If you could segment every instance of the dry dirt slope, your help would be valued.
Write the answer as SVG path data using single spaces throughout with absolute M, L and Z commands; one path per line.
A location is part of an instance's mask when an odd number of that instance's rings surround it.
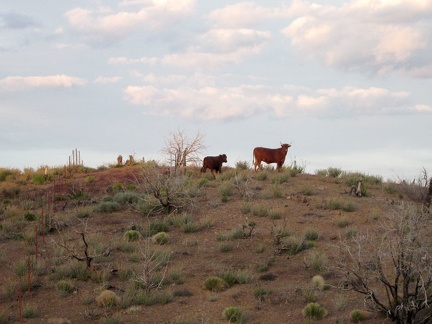
M 358 231 L 377 231 L 380 218 L 386 214 L 388 203 L 401 198 L 385 189 L 383 184 L 367 184 L 367 197 L 358 198 L 345 194 L 350 188 L 343 180 L 307 174 L 284 177 L 276 172 L 266 171 L 267 179 L 252 171 L 239 171 L 247 180 L 248 201 L 234 188 L 226 200 L 221 196 L 233 182 L 235 170 L 227 170 L 214 181 L 210 176 L 198 193 L 195 209 L 187 214 L 143 216 L 136 206 L 122 204 L 120 209 L 112 212 L 103 212 L 98 209 L 103 201 L 123 191 L 141 192 L 136 183 L 142 173 L 142 167 L 101 170 L 88 170 L 84 173 L 76 173 L 57 186 L 55 209 L 49 216 L 59 229 L 38 237 L 38 255 L 35 254 L 35 229 L 41 223 L 41 208 L 50 209 L 46 201 L 53 189 L 53 180 L 38 186 L 16 180 L 1 182 L 2 201 L 0 207 L 1 228 L 0 237 L 1 319 L 5 322 L 15 323 L 19 321 L 18 287 L 24 290 L 23 303 L 24 323 L 226 323 L 222 313 L 227 306 L 238 306 L 244 313 L 243 321 L 250 323 L 305 323 L 302 310 L 307 304 L 305 295 L 313 293 L 316 299 L 328 312 L 322 323 L 349 323 L 349 312 L 363 307 L 361 296 L 335 288 L 340 284 L 341 277 L 332 267 L 335 263 L 335 245 L 339 239 Z M 156 220 L 165 225 L 171 242 L 162 246 L 151 243 L 151 247 L 161 255 L 170 255 L 167 267 L 152 273 L 153 277 L 164 278 L 163 285 L 153 294 L 159 297 L 157 304 L 146 306 L 149 302 L 137 286 L 137 276 L 143 273 L 145 238 L 135 242 L 127 242 L 123 234 L 132 228 L 144 230 Z M 320 235 L 307 249 L 296 254 L 278 253 L 274 234 L 278 229 L 300 239 L 308 232 Z M 244 281 L 219 292 L 205 290 L 205 279 L 222 274 L 235 274 Z M 84 263 L 70 257 L 72 253 L 63 247 L 74 248 L 77 256 L 84 257 L 84 248 L 80 232 L 85 232 L 91 256 L 97 256 L 92 262 L 92 270 L 87 273 Z M 107 287 L 120 298 L 117 306 L 101 307 L 95 299 Z M 252 221 L 256 226 L 250 238 L 235 238 L 233 233 Z M 325 279 L 329 289 L 315 290 L 310 279 L 320 273 Z M 324 268 L 320 270 L 313 269 L 313 257 L 324 260 Z M 31 259 L 31 290 L 26 293 L 28 277 L 27 263 Z M 58 287 L 61 280 L 73 286 L 69 294 Z M 367 323 L 385 323 L 386 319 L 371 315 Z M 204 181 L 197 170 L 192 170 L 192 182 Z M 325 208 L 335 202 L 349 210 Z M 37 215 L 33 221 L 28 214 Z

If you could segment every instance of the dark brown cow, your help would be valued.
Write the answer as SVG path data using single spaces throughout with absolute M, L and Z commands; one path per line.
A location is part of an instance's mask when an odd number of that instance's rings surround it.
M 227 158 L 226 154 L 222 154 L 218 156 L 208 156 L 203 159 L 203 166 L 201 169 L 201 173 L 205 173 L 208 167 L 208 169 L 210 169 L 213 176 L 215 178 L 214 170 L 215 171 L 221 173 L 222 169 L 222 163 L 226 163 L 227 162 Z
M 289 148 L 292 144 L 281 144 L 281 148 L 274 149 L 259 147 L 254 148 L 253 153 L 254 169 L 256 172 L 257 168 L 262 170 L 261 162 L 264 162 L 268 164 L 273 163 L 277 163 L 277 170 L 280 171 L 285 161 L 286 156 Z

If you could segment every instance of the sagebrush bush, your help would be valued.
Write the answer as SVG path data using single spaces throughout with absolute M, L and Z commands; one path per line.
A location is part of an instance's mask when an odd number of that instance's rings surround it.
M 97 209 L 97 211 L 105 213 L 112 213 L 120 210 L 121 209 L 121 205 L 117 202 L 111 201 L 104 201 L 100 202 L 96 209 Z
M 302 312 L 305 318 L 310 319 L 320 320 L 324 318 L 327 314 L 327 312 L 325 308 L 317 303 L 313 302 L 308 304 L 303 308 Z
M 214 292 L 218 292 L 226 290 L 228 287 L 227 283 L 221 278 L 219 277 L 213 276 L 207 278 L 204 283 L 206 289 L 207 289 Z
M 116 306 L 120 303 L 121 300 L 119 296 L 116 295 L 116 293 L 110 290 L 103 290 L 100 295 L 96 297 L 96 303 L 101 307 L 108 308 Z
M 242 322 L 243 314 L 243 313 L 239 307 L 232 306 L 228 306 L 230 307 L 226 307 L 223 311 L 223 314 L 224 318 L 230 322 Z
M 153 243 L 161 245 L 165 245 L 165 244 L 169 243 L 170 239 L 169 235 L 165 232 L 160 232 L 154 235 L 153 234 L 152 241 Z

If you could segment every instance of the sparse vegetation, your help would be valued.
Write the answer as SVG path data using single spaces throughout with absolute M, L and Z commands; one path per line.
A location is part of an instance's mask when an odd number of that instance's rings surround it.
M 276 172 L 271 165 L 261 172 L 250 170 L 246 162 L 238 163 L 235 168 L 224 166 L 223 173 L 214 178 L 208 173 L 202 176 L 199 165 L 176 168 L 154 161 L 146 161 L 130 167 L 105 166 L 96 170 L 80 167 L 64 174 L 64 169 L 34 170 L 17 171 L 0 169 L 0 238 L 3 247 L 0 252 L 0 273 L 6 284 L 1 292 L 0 324 L 4 313 L 7 321 L 18 321 L 17 292 L 21 290 L 25 307 L 34 308 L 26 316 L 62 323 L 85 321 L 116 323 L 133 320 L 142 313 L 154 314 L 154 321 L 165 323 L 199 323 L 219 322 L 228 301 L 241 303 L 241 322 L 274 322 L 313 323 L 324 313 L 324 322 L 362 321 L 364 316 L 370 321 L 381 322 L 381 316 L 362 310 L 365 296 L 352 288 L 360 282 L 371 284 L 366 295 L 368 310 L 371 304 L 369 296 L 376 296 L 391 309 L 380 312 L 401 318 L 411 310 L 404 303 L 403 290 L 399 289 L 397 294 L 401 299 L 387 300 L 379 278 L 388 278 L 390 295 L 393 288 L 393 261 L 379 264 L 390 255 L 387 248 L 392 247 L 394 257 L 398 244 L 380 227 L 392 228 L 387 212 L 403 201 L 417 202 L 417 211 L 427 210 L 421 197 L 425 189 L 425 178 L 418 181 L 384 183 L 380 177 L 326 169 L 323 176 L 307 175 L 292 178 L 298 174 L 293 165 Z M 419 280 L 414 274 L 420 271 L 426 288 L 429 281 L 426 265 L 430 263 L 426 253 L 430 239 L 426 236 L 428 226 L 418 226 L 417 233 L 423 235 L 415 239 L 409 223 L 400 226 L 404 239 L 413 243 L 404 261 L 411 257 L 416 268 L 406 283 L 412 295 Z M 363 264 L 360 281 L 337 273 L 334 266 L 341 267 L 339 256 L 328 254 L 349 245 L 352 250 L 365 232 L 372 238 L 376 233 L 383 236 L 350 256 L 363 256 L 355 264 Z M 177 316 L 180 305 L 199 303 L 204 294 L 213 307 Z M 362 199 L 347 195 L 348 186 L 355 184 L 361 176 L 368 198 Z M 416 296 L 421 302 L 408 304 L 431 306 L 423 297 L 432 300 L 427 292 Z M 299 297 L 304 304 L 287 310 L 284 305 Z M 45 183 L 33 184 L 34 174 L 44 175 Z M 422 322 L 427 311 L 421 309 L 415 316 Z M 117 297 L 99 297 L 105 290 L 114 293 Z M 282 305 L 269 312 L 260 311 L 271 305 Z M 406 219 L 415 220 L 417 216 L 411 212 L 406 214 Z M 384 240 L 390 245 L 375 244 Z M 47 307 L 53 297 L 57 301 Z M 331 310 L 328 315 L 322 305 Z

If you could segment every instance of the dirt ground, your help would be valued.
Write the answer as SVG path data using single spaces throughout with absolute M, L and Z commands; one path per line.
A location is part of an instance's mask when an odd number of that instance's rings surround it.
M 307 304 L 305 293 L 313 290 L 317 303 L 325 307 L 327 314 L 321 323 L 350 323 L 350 311 L 363 308 L 362 296 L 349 291 L 341 290 L 342 276 L 334 268 L 338 241 L 356 231 L 379 231 L 379 219 L 387 213 L 389 204 L 401 198 L 385 189 L 383 184 L 366 184 L 367 196 L 359 198 L 348 194 L 350 187 L 343 180 L 309 174 L 291 176 L 281 183 L 274 184 L 281 174 L 268 170 L 266 180 L 252 170 L 238 171 L 227 169 L 214 179 L 206 173 L 207 182 L 199 189 L 194 210 L 186 212 L 193 223 L 201 225 L 193 230 L 171 224 L 167 229 L 170 242 L 160 246 L 151 242 L 151 247 L 170 256 L 165 266 L 157 273 L 164 278 L 163 285 L 154 292 L 170 296 L 168 301 L 148 306 L 138 302 L 127 303 L 131 291 L 143 271 L 145 245 L 150 241 L 143 238 L 134 242 L 127 242 L 124 236 L 128 230 L 145 228 L 154 219 L 166 220 L 170 217 L 165 214 L 146 216 L 134 205 L 122 205 L 121 209 L 111 212 L 102 212 L 96 207 L 107 197 L 112 197 L 119 191 L 140 192 L 142 167 L 136 166 L 73 173 L 67 180 L 55 176 L 41 186 L 14 180 L 0 182 L 1 189 L 0 276 L 1 280 L 0 303 L 0 323 L 19 323 L 21 304 L 24 323 L 228 323 L 223 314 L 224 308 L 231 306 L 239 307 L 244 314 L 242 321 L 248 323 L 306 323 L 302 310 Z M 282 229 L 301 239 L 308 231 L 317 233 L 319 237 L 305 250 L 295 254 L 286 253 L 275 244 L 276 229 Z M 206 278 L 229 272 L 247 274 L 248 282 L 236 284 L 222 291 L 211 291 L 205 288 Z M 85 263 L 70 256 L 85 257 L 81 233 L 85 233 L 90 256 L 97 256 L 92 260 L 89 278 L 84 279 L 70 275 L 69 268 L 85 268 Z M 248 199 L 234 188 L 224 199 L 222 192 L 227 184 L 231 184 L 237 172 L 245 177 Z M 115 293 L 122 301 L 111 307 L 101 307 L 95 299 L 106 289 Z M 55 221 L 56 230 L 35 234 L 42 220 L 42 206 L 46 218 Z M 232 238 L 229 234 L 247 224 L 255 226 L 250 237 Z M 312 254 L 324 256 L 327 261 L 322 269 L 314 270 L 310 263 Z M 326 289 L 315 289 L 311 279 L 318 274 L 325 279 Z M 329 200 L 351 205 L 351 210 L 333 209 L 327 207 Z M 384 318 L 375 314 L 368 314 L 367 323 L 390 323 Z M 70 282 L 73 287 L 69 293 L 62 294 L 58 284 L 61 280 Z M 197 182 L 204 177 L 197 170 L 192 170 L 192 180 Z M 26 265 L 29 260 L 32 264 L 30 274 L 31 288 L 28 292 L 29 273 Z M 266 210 L 268 215 L 259 215 L 259 210 Z M 33 221 L 26 213 L 37 215 Z M 18 289 L 24 290 L 20 299 Z M 20 188 L 15 194 L 13 188 Z

